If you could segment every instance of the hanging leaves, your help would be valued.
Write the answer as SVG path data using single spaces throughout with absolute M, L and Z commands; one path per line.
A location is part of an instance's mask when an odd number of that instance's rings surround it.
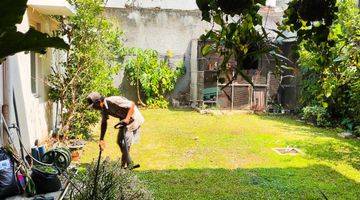
M 336 18 L 336 12 L 338 11 L 338 7 L 336 5 L 336 0 L 293 0 L 289 2 L 288 7 L 284 12 L 284 18 L 281 25 L 278 27 L 282 30 L 287 30 L 293 32 L 297 32 L 298 40 L 300 41 L 308 39 L 312 39 L 315 43 L 328 42 L 328 38 L 331 26 L 333 22 Z
M 262 26 L 262 17 L 258 12 L 261 5 L 265 5 L 265 0 L 257 0 L 253 1 L 245 0 L 196 0 L 197 4 L 202 13 L 202 19 L 206 21 L 217 25 L 201 37 L 201 39 L 208 44 L 203 46 L 201 51 L 203 55 L 207 55 L 210 53 L 217 53 L 223 60 L 218 69 L 218 73 L 230 71 L 234 70 L 236 72 L 233 78 L 239 75 L 252 84 L 251 79 L 242 71 L 248 69 L 257 69 L 262 55 L 267 54 L 271 51 L 274 51 L 280 54 L 280 49 L 268 39 L 266 31 Z M 227 67 L 227 63 L 231 60 L 235 60 L 236 63 L 235 68 L 231 67 L 232 68 Z M 262 27 L 260 30 L 256 27 Z
M 24 33 L 17 31 L 16 24 L 21 23 L 24 14 L 27 7 L 27 0 L 1 0 L 0 3 L 0 63 L 6 57 L 22 51 L 34 51 L 42 54 L 46 53 L 46 47 L 52 47 L 62 49 L 68 49 L 69 47 L 61 38 L 57 37 L 52 37 L 48 34 L 39 32 L 31 27 L 26 33 Z

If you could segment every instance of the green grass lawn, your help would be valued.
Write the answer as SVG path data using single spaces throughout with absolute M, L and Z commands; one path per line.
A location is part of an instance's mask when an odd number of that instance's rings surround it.
M 335 130 L 330 130 L 315 128 L 285 117 L 264 116 L 240 114 L 216 116 L 202 115 L 192 111 L 156 110 L 143 110 L 146 121 L 142 128 L 142 134 L 141 141 L 132 147 L 132 156 L 135 161 L 141 164 L 141 168 L 135 172 L 148 186 L 153 193 L 156 199 L 286 199 L 325 199 L 324 195 L 329 199 L 360 199 L 360 140 L 347 140 L 339 138 Z M 113 159 L 118 159 L 120 151 L 116 144 L 116 129 L 110 128 L 106 134 L 107 147 L 103 154 Z M 96 142 L 90 142 L 85 148 L 82 159 L 83 163 L 90 162 L 97 157 L 98 149 Z M 286 155 L 278 155 L 271 148 L 288 146 L 296 147 L 303 151 L 303 154 L 294 156 Z M 111 119 L 110 127 L 116 123 L 117 119 Z M 100 127 L 94 127 L 97 132 Z

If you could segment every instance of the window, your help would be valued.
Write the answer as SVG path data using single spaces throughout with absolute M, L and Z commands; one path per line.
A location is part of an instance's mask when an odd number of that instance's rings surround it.
M 37 66 L 36 62 L 37 64 L 36 53 L 34 52 L 30 52 L 31 69 L 31 90 L 33 94 L 36 94 L 37 92 L 37 88 L 36 83 L 37 79 L 36 70 Z
M 30 52 L 30 66 L 31 84 L 31 92 L 36 96 L 38 96 L 38 83 L 39 79 L 38 75 L 40 71 L 40 63 L 39 59 L 38 54 L 34 52 Z M 40 23 L 35 23 L 35 26 L 33 25 L 30 26 L 36 29 L 36 30 L 41 31 L 41 27 Z

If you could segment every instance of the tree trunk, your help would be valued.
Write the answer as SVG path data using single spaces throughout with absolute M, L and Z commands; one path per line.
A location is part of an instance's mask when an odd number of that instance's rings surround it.
M 146 107 L 146 104 L 142 102 L 140 94 L 139 84 L 139 80 L 137 78 L 136 88 L 137 86 L 137 92 L 138 104 L 142 106 Z

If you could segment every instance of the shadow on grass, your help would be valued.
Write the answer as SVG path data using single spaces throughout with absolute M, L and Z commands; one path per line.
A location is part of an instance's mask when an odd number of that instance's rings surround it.
M 156 199 L 325 199 L 324 195 L 329 199 L 359 199 L 360 195 L 360 184 L 345 177 L 327 166 L 319 165 L 316 165 L 304 168 L 271 168 L 237 169 L 233 170 L 223 169 L 191 169 L 173 170 L 145 171 L 137 172 L 141 180 L 143 180 L 153 192 Z
M 360 170 L 360 140 L 354 139 L 345 139 L 338 137 L 336 132 L 332 130 L 320 128 L 305 124 L 285 116 L 263 116 L 259 115 L 262 120 L 271 120 L 277 122 L 274 126 L 292 132 L 303 133 L 314 139 L 306 140 L 288 141 L 287 146 L 294 146 L 299 148 L 303 150 L 308 156 L 324 160 L 333 161 L 342 161 L 352 165 L 355 169 Z
M 170 107 L 166 110 L 172 111 L 183 112 L 195 112 L 197 111 L 192 108 L 178 108 Z

